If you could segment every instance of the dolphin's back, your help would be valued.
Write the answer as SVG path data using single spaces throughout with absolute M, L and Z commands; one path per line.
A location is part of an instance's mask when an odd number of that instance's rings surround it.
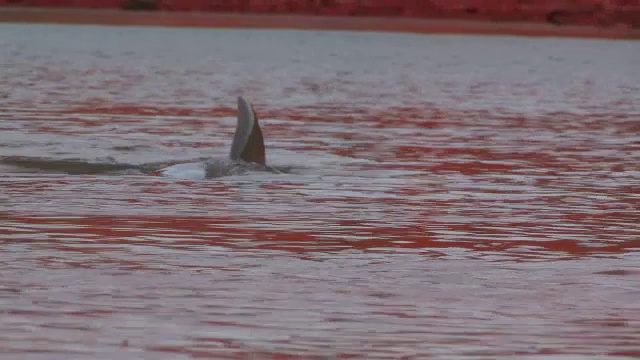
M 177 178 L 196 180 L 240 174 L 250 171 L 264 171 L 281 172 L 266 166 L 265 150 L 262 133 L 253 107 L 246 99 L 240 96 L 238 100 L 238 110 L 237 123 L 228 159 L 213 158 L 203 162 L 177 164 L 163 168 L 157 171 L 161 175 Z
M 238 109 L 237 124 L 229 156 L 231 160 L 242 160 L 246 162 L 254 163 L 262 165 L 266 165 L 266 160 L 264 143 L 262 133 L 258 121 L 258 119 L 252 106 L 243 96 L 238 96 Z

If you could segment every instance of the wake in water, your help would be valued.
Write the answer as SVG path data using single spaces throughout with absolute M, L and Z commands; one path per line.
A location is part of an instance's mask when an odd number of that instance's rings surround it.
M 40 157 L 8 156 L 10 157 L 0 157 L 0 164 L 17 167 L 30 172 L 41 173 L 63 173 L 75 175 L 110 174 L 118 174 L 135 173 L 142 174 L 150 172 L 153 167 L 151 164 L 145 165 L 138 165 L 118 163 L 114 160 L 110 161 L 100 161 L 94 162 L 83 160 L 62 160 Z
M 119 163 L 112 159 L 91 161 L 78 159 L 70 159 L 64 160 L 40 157 L 7 156 L 9 157 L 0 157 L 0 164 L 32 173 L 59 173 L 73 175 L 156 175 L 187 179 L 206 179 L 245 174 L 253 172 L 289 173 L 294 169 L 289 166 L 270 167 L 251 163 L 244 163 L 236 162 L 225 159 L 197 159 L 189 163 L 174 164 L 170 162 L 154 163 L 148 163 L 139 165 L 133 164 Z

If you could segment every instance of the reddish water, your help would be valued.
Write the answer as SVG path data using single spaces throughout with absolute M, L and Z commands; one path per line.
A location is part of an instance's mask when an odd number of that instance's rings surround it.
M 640 356 L 640 74 L 635 68 L 640 50 L 638 42 L 325 32 L 261 31 L 1 25 L 0 36 L 0 247 L 0 357 L 8 359 L 175 359 L 198 358 L 236 359 L 345 358 L 394 359 L 632 358 Z M 203 181 L 181 181 L 145 175 L 126 168 L 226 155 L 233 130 L 235 97 L 241 93 L 254 101 L 262 122 L 270 164 L 291 167 L 290 174 L 253 173 Z

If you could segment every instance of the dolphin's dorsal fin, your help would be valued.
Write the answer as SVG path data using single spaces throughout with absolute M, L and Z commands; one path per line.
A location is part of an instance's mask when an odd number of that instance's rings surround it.
M 230 156 L 231 160 L 241 160 L 262 165 L 266 165 L 266 161 L 265 150 L 262 133 L 258 122 L 258 118 L 251 104 L 243 96 L 238 96 L 238 106 L 237 125 L 231 147 Z

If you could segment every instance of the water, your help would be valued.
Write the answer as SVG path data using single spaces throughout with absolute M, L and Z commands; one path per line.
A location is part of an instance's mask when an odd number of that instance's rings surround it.
M 631 358 L 640 356 L 640 101 L 639 42 L 618 41 L 329 32 L 215 30 L 1 24 L 0 29 L 0 327 L 0 357 L 8 359 L 185 359 L 356 358 L 379 359 L 543 359 Z M 290 167 L 288 175 L 259 172 L 202 181 L 187 181 L 153 176 L 145 172 L 162 165 L 227 154 L 235 123 L 235 96 L 251 98 L 260 117 L 270 165 Z

